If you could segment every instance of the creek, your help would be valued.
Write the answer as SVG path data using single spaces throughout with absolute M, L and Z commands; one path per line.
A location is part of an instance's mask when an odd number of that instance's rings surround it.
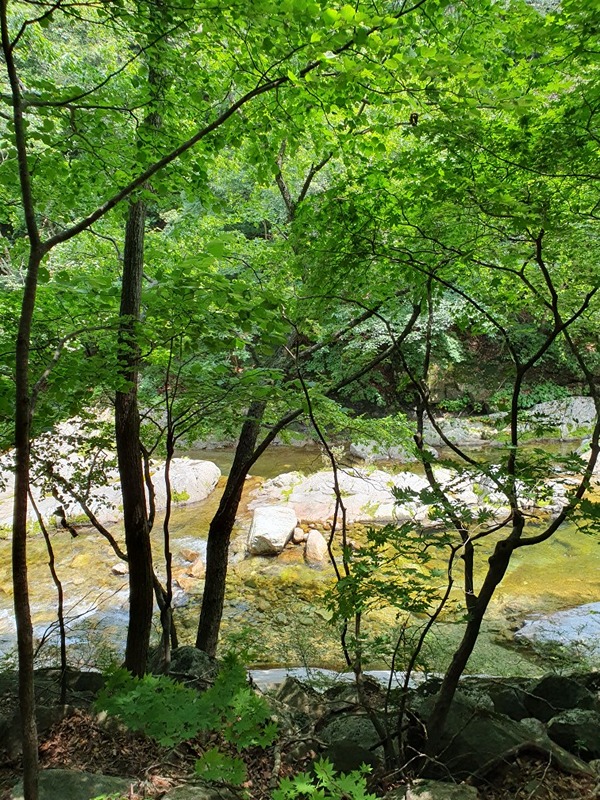
M 324 594 L 334 579 L 331 567 L 313 568 L 304 563 L 302 546 L 288 546 L 278 558 L 245 557 L 245 542 L 252 515 L 247 506 L 252 492 L 266 478 L 297 469 L 310 474 L 326 467 L 319 449 L 312 447 L 274 446 L 258 462 L 247 481 L 233 537 L 221 640 L 247 649 L 249 663 L 257 667 L 309 665 L 341 669 L 343 665 L 338 632 L 327 623 L 331 615 L 324 602 Z M 528 649 L 514 647 L 512 633 L 525 618 L 600 600 L 599 550 L 597 540 L 576 530 L 574 526 L 566 526 L 548 542 L 519 551 L 493 601 L 478 644 L 468 667 L 472 673 L 533 675 L 541 671 L 540 663 Z M 60 529 L 51 532 L 58 574 L 64 586 L 70 655 L 79 666 L 105 667 L 119 661 L 123 648 L 127 618 L 127 578 L 108 543 L 90 528 L 82 528 L 77 538 Z M 196 556 L 203 558 L 208 525 L 217 508 L 225 478 L 204 502 L 175 507 L 171 528 L 171 547 L 178 588 L 173 599 L 181 644 L 193 643 L 203 585 L 201 569 L 191 568 Z M 44 644 L 40 651 L 40 664 L 56 660 L 56 592 L 49 575 L 45 544 L 41 535 L 33 532 L 29 541 L 31 599 L 35 637 Z M 0 540 L 0 654 L 7 660 L 14 658 L 15 637 L 10 566 L 10 540 Z M 425 649 L 421 670 L 442 671 L 461 635 L 460 615 L 447 615 L 434 631 Z M 366 615 L 365 630 L 378 637 L 395 636 L 399 626 L 394 609 L 379 608 Z M 230 449 L 191 451 L 189 457 L 214 461 L 226 475 L 233 457 Z M 370 667 L 384 669 L 389 666 L 385 653 L 392 648 L 384 646 L 373 651 Z M 158 518 L 152 536 L 156 562 L 160 565 L 162 529 Z M 121 542 L 123 537 L 118 525 L 111 528 Z M 409 640 L 416 630 L 413 626 L 405 634 Z

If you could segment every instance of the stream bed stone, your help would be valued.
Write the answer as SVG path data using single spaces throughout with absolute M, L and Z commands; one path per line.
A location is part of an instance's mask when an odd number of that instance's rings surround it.
M 528 620 L 515 634 L 515 640 L 530 643 L 535 647 L 551 645 L 569 649 L 571 653 L 583 659 L 591 659 L 600 657 L 600 602 L 585 604 L 571 609 L 559 611 L 552 614 L 542 616 L 538 615 Z

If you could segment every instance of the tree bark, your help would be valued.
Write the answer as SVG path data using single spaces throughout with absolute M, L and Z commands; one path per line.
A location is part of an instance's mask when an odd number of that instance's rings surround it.
M 124 666 L 135 675 L 143 675 L 146 669 L 153 610 L 153 567 L 140 443 L 140 423 L 137 394 L 139 349 L 136 343 L 136 326 L 140 315 L 146 209 L 142 200 L 130 204 L 126 230 L 120 313 L 121 317 L 119 333 L 119 370 L 121 378 L 127 382 L 127 388 L 116 392 L 115 413 L 115 428 L 118 463 L 122 492 L 124 528 L 129 567 L 129 622 Z
M 469 612 L 469 618 L 461 641 L 446 672 L 431 715 L 427 723 L 427 755 L 433 756 L 437 754 L 452 702 L 460 679 L 476 644 L 482 622 L 490 601 L 497 587 L 503 579 L 517 542 L 514 532 L 511 536 L 497 543 L 493 554 L 489 560 L 489 568 L 476 601 Z M 517 527 L 522 528 L 522 522 L 520 518 Z
M 15 350 L 15 484 L 12 538 L 12 571 L 16 628 L 17 632 L 19 705 L 20 710 L 24 793 L 25 800 L 38 800 L 39 774 L 35 702 L 33 648 L 33 635 L 28 584 L 27 553 L 27 524 L 32 403 L 29 385 L 29 371 L 31 328 L 35 307 L 39 268 L 46 251 L 41 242 L 35 211 L 27 153 L 27 144 L 20 85 L 10 40 L 6 0 L 0 2 L 1 44 L 11 91 L 15 143 L 17 154 L 21 198 L 29 242 L 29 255 Z
M 30 256 L 16 346 L 16 398 L 15 421 L 15 483 L 12 552 L 12 570 L 18 649 L 18 679 L 23 761 L 24 797 L 28 800 L 38 800 L 38 755 L 35 704 L 33 650 L 33 635 L 28 586 L 27 551 L 27 526 L 31 417 L 29 386 L 29 360 L 31 324 L 35 302 L 37 277 L 41 256 L 32 246 Z
M 207 543 L 205 586 L 203 594 L 201 610 L 196 641 L 196 647 L 212 656 L 216 654 L 224 601 L 228 561 L 229 544 L 247 473 L 253 458 L 262 420 L 266 406 L 264 401 L 251 403 L 246 415 L 225 489 L 217 511 L 210 524 Z

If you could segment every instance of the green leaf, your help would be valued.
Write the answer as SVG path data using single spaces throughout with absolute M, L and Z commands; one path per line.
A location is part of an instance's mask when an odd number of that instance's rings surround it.
M 227 783 L 235 786 L 239 786 L 246 780 L 246 768 L 244 763 L 241 758 L 229 756 L 216 748 L 211 748 L 204 753 L 195 763 L 195 771 L 203 780 L 221 783 Z

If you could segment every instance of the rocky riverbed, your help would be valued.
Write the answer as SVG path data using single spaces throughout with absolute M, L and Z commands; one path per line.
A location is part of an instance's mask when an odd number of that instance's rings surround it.
M 248 479 L 233 537 L 222 636 L 249 644 L 256 664 L 317 664 L 340 667 L 339 630 L 328 624 L 332 614 L 325 596 L 335 580 L 327 552 L 335 503 L 332 476 L 316 447 L 306 442 L 304 447 L 273 447 L 266 466 L 256 465 L 256 476 Z M 529 631 L 547 652 L 565 632 L 561 622 L 534 627 L 534 615 L 548 614 L 599 601 L 600 585 L 597 544 L 573 528 L 564 528 L 551 541 L 519 553 L 493 602 L 470 668 L 473 672 L 534 674 L 540 666 L 529 658 Z M 64 583 L 71 640 L 78 647 L 80 663 L 93 663 L 100 651 L 104 660 L 118 659 L 126 622 L 127 588 L 126 566 L 117 560 L 106 540 L 77 520 L 78 536 L 74 538 L 59 526 L 51 531 L 60 576 Z M 230 451 L 194 451 L 205 459 L 177 459 L 173 469 L 176 506 L 171 528 L 177 616 L 184 643 L 194 638 L 203 583 L 206 531 L 219 499 L 223 483 L 219 467 L 226 470 Z M 427 483 L 415 469 L 383 455 L 372 444 L 369 457 L 378 464 L 363 463 L 342 469 L 339 476 L 352 541 L 364 542 L 366 526 L 391 520 L 436 525 L 418 496 Z M 52 640 L 55 593 L 48 576 L 44 541 L 34 533 L 30 542 L 32 598 L 36 638 Z M 474 509 L 485 506 L 498 515 L 504 512 L 503 498 L 489 482 L 437 466 L 435 474 L 450 494 Z M 9 542 L 0 540 L 0 649 L 10 653 L 14 642 L 14 625 L 12 617 Z M 590 419 L 590 401 L 576 397 L 568 408 L 563 401 L 545 408 L 547 422 L 566 435 L 580 435 Z M 424 658 L 424 668 L 442 669 L 461 633 L 460 612 L 437 625 Z M 393 608 L 378 606 L 364 616 L 364 630 L 374 638 L 400 633 L 404 621 Z M 459 439 L 462 430 L 473 446 L 490 448 L 489 431 L 500 429 L 493 420 L 453 420 L 444 421 Z M 531 492 L 531 514 L 549 515 L 561 502 L 565 488 L 558 475 L 553 477 L 539 505 Z M 98 488 L 104 499 L 94 508 L 108 521 L 118 518 L 118 483 Z M 593 618 L 593 609 L 583 610 L 571 628 L 581 632 L 580 658 L 597 657 L 584 643 L 594 635 L 584 622 Z M 46 519 L 54 524 L 55 497 L 37 497 Z M 152 539 L 156 558 L 160 565 L 161 539 L 159 514 Z M 383 644 L 372 652 L 374 666 L 386 666 Z M 392 490 L 414 491 L 413 498 L 396 504 Z M 516 650 L 514 634 L 527 619 L 533 624 L 515 639 L 528 645 Z M 9 519 L 10 489 L 0 499 L 0 511 Z M 110 525 L 116 537 L 122 537 L 118 522 Z M 540 409 L 525 424 L 538 424 Z M 411 621 L 410 632 L 416 633 L 420 620 Z M 289 469 L 301 462 L 304 473 Z M 161 467 L 157 463 L 153 474 L 160 479 Z M 81 510 L 67 508 L 75 517 Z M 534 631 L 544 629 L 541 639 Z

